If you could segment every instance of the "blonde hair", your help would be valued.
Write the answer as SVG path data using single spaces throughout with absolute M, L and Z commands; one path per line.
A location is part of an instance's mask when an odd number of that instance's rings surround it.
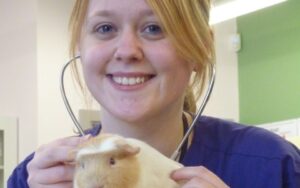
M 165 32 L 179 53 L 187 62 L 196 64 L 195 72 L 193 80 L 186 92 L 184 103 L 184 111 L 195 112 L 196 110 L 196 102 L 201 95 L 206 82 L 210 65 L 215 63 L 215 56 L 213 36 L 209 24 L 210 0 L 147 0 L 148 3 L 160 20 L 163 26 Z M 87 0 L 77 0 L 72 13 L 69 26 L 71 33 L 70 53 L 71 57 L 74 57 L 80 36 L 81 30 L 86 14 L 87 8 L 89 1 Z

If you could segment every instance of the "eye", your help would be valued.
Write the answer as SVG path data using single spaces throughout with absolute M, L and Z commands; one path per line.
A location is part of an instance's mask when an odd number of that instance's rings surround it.
M 109 161 L 109 164 L 112 166 L 116 164 L 116 162 L 114 158 L 112 156 Z
M 164 34 L 163 30 L 161 26 L 157 24 L 149 24 L 145 26 L 142 31 L 142 37 L 143 35 L 146 39 L 151 40 L 159 40 L 163 38 L 164 38 Z
M 162 30 L 160 26 L 155 24 L 149 24 L 151 25 L 147 25 L 144 30 L 144 32 L 155 35 L 160 34 L 162 34 Z
M 113 26 L 109 24 L 103 24 L 97 27 L 95 28 L 97 29 L 95 29 L 97 33 L 99 33 L 103 34 L 113 32 L 115 30 Z

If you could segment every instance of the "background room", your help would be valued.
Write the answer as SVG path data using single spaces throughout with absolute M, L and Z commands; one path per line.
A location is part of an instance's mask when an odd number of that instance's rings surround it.
M 23 1 L 15 0 L 0 0 L 0 18 L 1 22 L 0 39 L 0 55 L 2 60 L 0 64 L 0 188 L 5 187 L 3 183 L 16 165 L 39 146 L 56 138 L 75 134 L 74 125 L 65 108 L 60 94 L 59 85 L 60 74 L 63 64 L 69 60 L 68 51 L 68 19 L 74 0 L 65 1 L 51 0 L 36 1 L 32 0 Z M 215 87 L 211 98 L 204 113 L 205 115 L 214 116 L 250 125 L 264 127 L 290 140 L 299 146 L 300 124 L 300 31 L 299 17 L 300 1 L 296 0 L 287 0 L 287 1 L 252 12 L 245 14 L 229 16 L 226 20 L 216 20 L 212 25 L 215 34 L 217 62 L 217 74 Z M 78 88 L 73 86 L 74 81 L 68 72 L 66 80 L 66 91 L 72 107 L 83 125 L 89 126 L 95 121 L 99 120 L 98 114 L 99 108 L 95 105 L 86 105 L 84 100 Z M 214 0 L 214 8 L 220 7 L 236 1 L 233 0 Z

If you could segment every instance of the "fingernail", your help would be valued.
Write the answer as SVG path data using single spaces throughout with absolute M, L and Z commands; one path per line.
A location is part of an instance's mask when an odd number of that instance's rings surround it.
M 84 140 L 85 141 L 90 139 L 92 136 L 91 134 L 88 134 L 84 136 L 83 135 L 82 140 Z
M 173 178 L 175 173 L 176 173 L 177 170 L 173 170 L 170 174 L 170 177 Z

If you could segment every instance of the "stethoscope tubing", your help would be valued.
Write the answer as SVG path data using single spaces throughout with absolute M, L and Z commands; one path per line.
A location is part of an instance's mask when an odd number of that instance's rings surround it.
M 188 139 L 194 128 L 196 124 L 196 123 L 202 114 L 208 101 L 209 101 L 214 85 L 215 82 L 216 72 L 215 66 L 212 63 L 210 67 L 209 84 L 207 90 L 203 99 L 203 101 L 200 106 L 198 111 L 197 111 L 196 115 L 180 143 L 178 145 L 176 149 L 171 156 L 171 159 L 176 160 L 178 157 L 183 146 L 183 145 Z M 64 78 L 65 72 L 67 68 L 72 62 L 76 62 L 76 60 L 80 58 L 80 55 L 79 55 L 68 61 L 63 67 L 60 78 L 60 89 L 62 98 L 64 102 L 66 108 L 70 116 L 80 135 L 83 136 L 85 135 L 84 131 L 74 114 L 74 113 L 70 105 L 66 95 L 64 84 Z
M 216 70 L 214 65 L 212 63 L 210 67 L 209 84 L 207 90 L 203 99 L 203 101 L 200 106 L 199 109 L 196 114 L 189 128 L 183 137 L 181 141 L 178 145 L 176 149 L 171 156 L 171 159 L 175 160 L 177 159 L 184 144 L 188 139 L 194 128 L 196 124 L 196 123 L 202 114 L 209 100 L 214 86 L 216 74 Z
M 60 89 L 62 98 L 66 108 L 73 122 L 81 136 L 84 136 L 85 134 L 83 129 L 75 116 L 73 111 L 70 105 L 66 95 L 64 84 L 64 78 L 65 72 L 67 68 L 72 62 L 77 62 L 75 61 L 81 57 L 79 56 L 77 56 L 67 62 L 63 67 L 63 68 L 61 72 L 60 81 Z

